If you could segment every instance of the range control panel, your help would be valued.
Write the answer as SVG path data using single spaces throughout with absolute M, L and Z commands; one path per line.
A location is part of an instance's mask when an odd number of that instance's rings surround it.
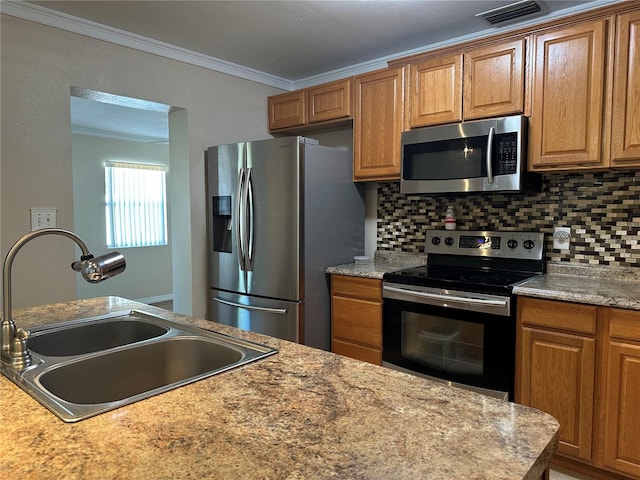
M 495 257 L 534 260 L 542 260 L 544 252 L 544 233 L 538 232 L 524 232 L 518 231 L 514 232 L 439 230 L 428 230 L 426 236 L 425 253 Z

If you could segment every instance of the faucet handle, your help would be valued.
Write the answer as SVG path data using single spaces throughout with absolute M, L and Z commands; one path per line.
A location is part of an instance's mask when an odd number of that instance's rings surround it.
M 19 327 L 11 344 L 11 356 L 13 365 L 19 368 L 24 368 L 30 366 L 32 362 L 32 358 L 27 347 L 27 340 L 31 333 Z

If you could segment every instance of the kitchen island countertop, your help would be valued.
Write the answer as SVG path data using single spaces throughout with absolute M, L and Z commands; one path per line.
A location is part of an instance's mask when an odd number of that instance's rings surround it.
M 0 424 L 0 476 L 4 478 L 54 479 L 219 478 L 301 479 L 305 478 L 382 479 L 539 479 L 557 445 L 558 424 L 552 417 L 539 411 L 315 349 L 170 312 L 116 297 L 104 297 L 16 310 L 13 317 L 20 328 L 136 308 L 275 347 L 280 353 L 257 362 L 73 424 L 63 423 L 5 377 L 0 378 L 0 399 L 3 418 Z

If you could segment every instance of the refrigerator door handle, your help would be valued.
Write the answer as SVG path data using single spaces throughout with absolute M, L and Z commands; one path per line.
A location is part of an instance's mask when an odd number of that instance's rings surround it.
M 213 297 L 213 300 L 219 303 L 230 306 L 235 307 L 264 312 L 269 313 L 284 315 L 287 313 L 287 309 L 272 308 L 264 307 L 253 306 L 241 304 L 224 300 L 218 297 Z
M 254 214 L 254 206 L 253 185 L 252 168 L 247 168 L 245 212 L 246 214 L 246 237 L 247 243 L 245 244 L 247 249 L 246 254 L 246 266 L 248 271 L 253 271 L 254 245 L 254 223 L 255 219 Z
M 242 227 L 244 215 L 243 194 L 243 188 L 245 180 L 245 168 L 241 168 L 238 175 L 238 179 L 236 197 L 236 243 L 237 247 L 239 264 L 242 271 L 246 270 L 246 265 L 242 239 L 243 237 L 243 229 Z

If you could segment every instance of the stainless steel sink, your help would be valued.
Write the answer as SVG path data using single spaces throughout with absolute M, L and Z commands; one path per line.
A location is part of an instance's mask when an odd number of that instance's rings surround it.
M 75 422 L 240 366 L 277 353 L 276 349 L 177 322 L 136 310 L 36 329 L 27 343 L 34 360 L 33 365 L 22 371 L 16 371 L 6 365 L 1 366 L 3 373 L 65 422 Z M 82 345 L 75 345 L 71 340 L 77 341 Z
M 241 350 L 207 339 L 188 337 L 178 337 L 105 354 L 67 363 L 47 370 L 37 377 L 37 382 L 55 396 L 69 403 L 88 405 L 115 402 L 161 388 L 167 385 L 173 385 L 198 376 L 223 369 L 242 360 L 245 356 Z
M 160 336 L 168 332 L 168 328 L 150 322 L 139 320 L 134 314 L 127 314 L 116 318 L 96 319 L 88 323 L 82 323 L 72 322 L 60 325 L 55 328 L 47 327 L 31 330 L 31 336 L 27 342 L 28 350 L 47 356 L 68 356 L 85 354 L 134 343 Z

